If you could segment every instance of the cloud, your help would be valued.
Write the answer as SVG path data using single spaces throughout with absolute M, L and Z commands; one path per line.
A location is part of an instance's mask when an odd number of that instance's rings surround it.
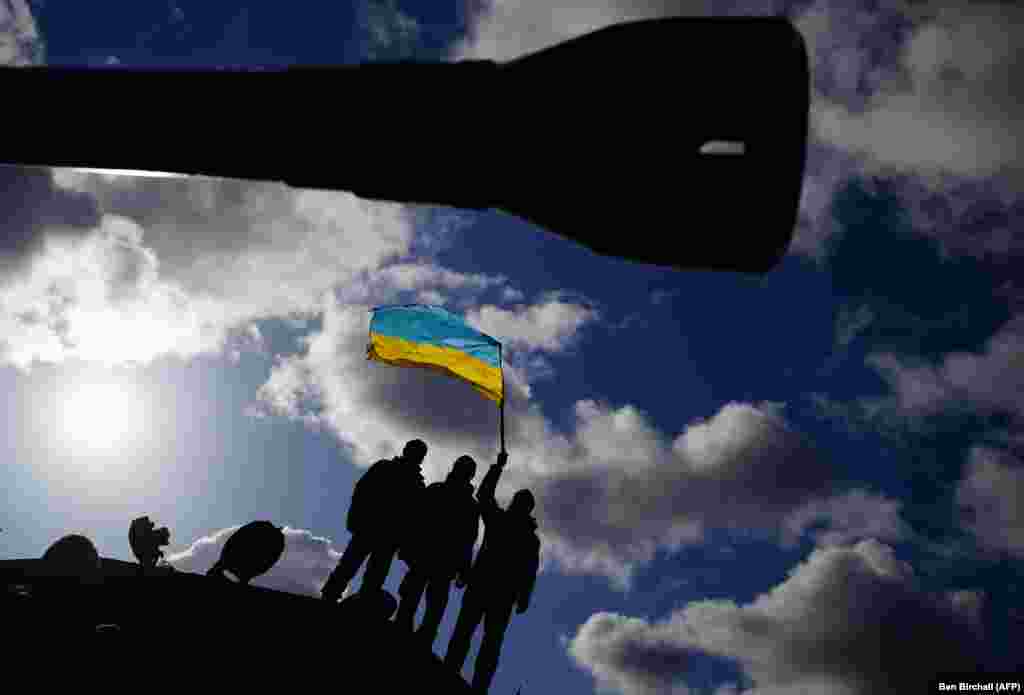
M 98 227 L 80 238 L 48 237 L 41 248 L 28 269 L 0 293 L 4 305 L 0 311 L 0 360 L 25 368 L 35 361 L 56 362 L 72 358 L 108 364 L 148 360 L 161 353 L 190 353 L 209 349 L 211 334 L 202 323 L 201 306 L 191 301 L 179 287 L 160 281 L 156 256 L 141 244 L 142 231 L 128 219 L 107 216 Z
M 55 184 L 50 171 L 46 169 L 16 167 L 0 165 L 0 210 L 4 211 L 0 237 L 0 287 L 9 283 L 12 275 L 24 270 L 25 264 L 42 249 L 44 233 L 72 237 L 85 235 L 100 222 L 100 213 L 97 203 L 87 194 L 66 190 Z
M 580 330 L 585 324 L 598 319 L 598 311 L 574 303 L 562 301 L 556 298 L 548 298 L 539 304 L 518 305 L 510 309 L 503 309 L 493 305 L 484 305 L 470 310 L 466 315 L 467 322 L 483 332 L 510 346 L 528 349 L 558 352 L 565 350 L 579 335 Z
M 310 596 L 318 596 L 321 588 L 340 558 L 342 553 L 334 550 L 329 539 L 314 535 L 310 531 L 286 527 L 282 530 L 285 537 L 285 550 L 278 562 L 266 573 L 253 580 L 252 585 Z M 220 530 L 196 540 L 184 551 L 167 556 L 167 561 L 179 571 L 205 573 L 219 558 L 225 542 L 241 525 Z
M 15 66 L 36 65 L 43 63 L 45 47 L 31 12 L 30 5 L 24 0 L 0 0 L 0 66 L 11 65 Z
M 553 556 L 569 571 L 602 572 L 626 585 L 635 566 L 649 562 L 657 548 L 674 548 L 702 541 L 704 529 L 711 527 L 755 532 L 767 537 L 779 535 L 788 543 L 820 521 L 829 542 L 850 541 L 877 527 L 896 537 L 900 528 L 890 502 L 857 493 L 836 499 L 828 460 L 771 408 L 730 402 L 712 417 L 689 424 L 673 442 L 653 428 L 641 413 L 631 406 L 614 409 L 583 401 L 577 404 L 577 421 L 567 458 L 560 467 L 530 482 L 538 500 L 539 517 Z M 883 518 L 869 523 L 864 516 L 884 510 Z
M 365 201 L 349 193 L 290 188 L 278 183 L 195 177 L 164 179 L 79 174 L 73 179 L 65 175 L 69 187 L 92 194 L 106 213 L 130 218 L 145 230 L 145 240 L 160 259 L 169 278 L 181 283 L 185 291 L 248 304 L 258 313 L 284 314 L 314 305 L 324 290 L 358 272 L 377 269 L 386 260 L 406 253 L 413 237 L 413 216 L 403 205 Z
M 899 192 L 916 230 L 938 240 L 948 255 L 966 255 L 984 261 L 989 270 L 1004 271 L 997 274 L 997 282 L 1016 278 L 1014 270 L 1024 258 L 1024 240 L 1018 231 L 1024 222 L 1024 203 L 1021 199 L 1021 188 L 1012 181 L 996 178 L 980 181 L 951 177 L 941 178 L 938 184 L 927 186 L 918 180 L 908 177 L 899 179 Z
M 362 304 L 370 307 L 393 303 L 411 302 L 441 305 L 450 304 L 462 306 L 476 302 L 480 294 L 494 288 L 508 289 L 505 276 L 493 276 L 476 273 L 461 273 L 444 268 L 429 260 L 420 259 L 414 262 L 402 262 L 390 264 L 372 271 L 362 271 L 334 287 L 334 296 L 337 301 L 346 304 Z
M 700 652 L 737 661 L 754 687 L 743 692 L 753 695 L 810 692 L 832 695 L 866 695 L 925 682 L 937 671 L 977 671 L 985 656 L 983 627 L 979 620 L 982 595 L 968 590 L 938 595 L 922 591 L 910 566 L 897 559 L 889 547 L 869 538 L 854 546 L 818 548 L 781 583 L 744 606 L 726 599 L 692 602 L 663 621 L 652 623 L 609 613 L 594 614 L 579 629 L 567 648 L 571 657 L 602 685 L 627 693 L 663 692 L 686 677 L 687 667 Z
M 569 645 L 570 656 L 579 664 L 589 670 L 600 687 L 630 695 L 655 695 L 675 692 L 681 695 L 689 691 L 677 682 L 682 674 L 686 672 L 694 655 L 675 641 L 662 638 L 646 620 L 602 612 L 594 614 L 581 627 Z
M 1024 33 L 1024 9 L 1008 3 L 965 3 L 940 2 L 918 9 L 892 2 L 890 11 L 872 13 L 836 3 L 817 4 L 809 13 L 815 20 L 803 22 L 806 29 L 814 22 L 823 35 L 808 31 L 815 42 L 835 43 L 837 36 L 857 32 L 861 37 L 859 52 L 834 53 L 832 77 L 843 67 L 849 81 L 869 90 L 863 103 L 845 103 L 820 92 L 812 112 L 812 127 L 818 139 L 862 156 L 875 172 L 907 171 L 924 175 L 947 173 L 974 178 L 986 178 L 1013 168 L 1019 176 L 1021 156 L 1020 122 L 1024 116 L 1024 53 L 1020 52 Z M 892 55 L 893 41 L 882 29 L 890 27 L 902 36 L 897 57 Z M 870 51 L 870 41 L 889 42 L 886 52 Z M 897 62 L 882 66 L 875 62 L 881 56 Z M 868 25 L 876 29 L 875 38 L 868 40 Z
M 957 403 L 965 403 L 983 412 L 1008 413 L 1024 417 L 1024 314 L 1015 317 L 1002 326 L 987 342 L 982 352 L 956 352 L 946 354 L 938 364 L 915 362 L 886 353 L 870 355 L 867 363 L 881 373 L 894 392 L 898 408 L 905 414 L 914 415 L 934 414 Z
M 979 207 L 988 211 L 988 223 L 998 222 L 998 213 L 1016 219 L 1012 200 L 1019 199 L 1022 169 L 1019 128 L 1024 101 L 1021 97 L 1024 12 L 1012 3 L 909 2 L 853 2 L 828 0 L 791 7 L 788 11 L 807 42 L 811 63 L 812 93 L 808 156 L 798 225 L 791 251 L 822 259 L 825 241 L 839 231 L 831 210 L 832 196 L 853 177 L 882 177 L 898 183 L 900 196 L 911 206 L 918 231 L 941 238 L 949 251 L 997 259 L 1015 246 L 1012 224 L 997 224 L 980 233 L 976 226 Z
M 5 281 L 0 288 L 1 359 L 23 367 L 36 360 L 54 362 L 72 357 L 106 362 L 147 361 L 168 353 L 185 357 L 222 349 L 230 335 L 256 319 L 315 314 L 334 287 L 355 280 L 408 253 L 415 231 L 415 215 L 401 205 L 363 201 L 350 194 L 293 189 L 277 184 L 200 178 L 154 179 L 103 175 L 64 170 L 55 172 L 15 168 L 2 170 L 12 183 L 5 189 L 17 195 Z M 454 283 L 452 276 L 439 273 L 441 285 Z M 485 281 L 470 277 L 465 284 Z
M 791 513 L 783 523 L 785 537 L 789 543 L 794 543 L 809 530 L 816 543 L 823 546 L 848 545 L 869 538 L 888 541 L 897 541 L 907 538 L 911 532 L 900 516 L 901 502 L 881 496 L 874 495 L 862 490 L 852 490 L 844 494 L 809 502 Z M 810 531 L 819 522 L 827 522 L 828 529 Z
M 984 546 L 1024 557 L 1024 461 L 1008 452 L 984 447 L 975 447 L 970 451 L 968 464 L 957 488 L 956 498 L 964 517 L 964 525 L 971 530 Z
M 382 284 L 394 290 L 403 291 L 420 290 L 426 288 L 433 288 L 451 291 L 456 290 L 466 290 L 480 292 L 488 288 L 503 285 L 507 280 L 502 276 L 490 276 L 482 274 L 466 274 L 453 271 L 426 262 L 392 264 L 377 274 Z

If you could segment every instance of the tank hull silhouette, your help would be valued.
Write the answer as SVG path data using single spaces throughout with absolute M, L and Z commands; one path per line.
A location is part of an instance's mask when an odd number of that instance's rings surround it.
M 359 693 L 435 691 L 460 695 L 471 692 L 464 679 L 444 668 L 440 660 L 377 615 L 327 606 L 320 599 L 218 580 L 198 574 L 174 571 L 140 577 L 136 564 L 103 558 L 104 579 L 100 585 L 79 586 L 73 578 L 51 575 L 42 560 L 0 560 L 0 613 L 3 617 L 5 655 L 12 664 L 16 657 L 45 654 L 47 660 L 79 659 L 84 654 L 99 654 L 119 677 L 148 670 L 147 680 L 154 678 L 154 670 L 182 664 L 196 665 L 204 687 L 211 684 L 252 687 L 261 692 L 282 669 L 294 685 L 338 685 L 343 677 L 346 692 Z M 89 610 L 70 615 L 48 597 L 66 594 L 71 588 Z M 296 658 L 315 667 L 295 670 Z
M 351 191 L 364 198 L 506 211 L 605 255 L 684 269 L 765 273 L 784 255 L 794 232 L 804 167 L 809 105 L 808 59 L 803 39 L 787 19 L 765 18 L 668 18 L 615 25 L 509 62 L 408 63 L 234 71 L 37 68 L 0 68 L 0 89 L 12 103 L 32 103 L 34 107 L 5 113 L 10 137 L 0 156 L 9 164 L 144 170 L 283 182 L 293 186 Z M 124 128 L 124 98 L 131 100 L 145 127 Z M 69 122 L 67 105 L 82 105 Z

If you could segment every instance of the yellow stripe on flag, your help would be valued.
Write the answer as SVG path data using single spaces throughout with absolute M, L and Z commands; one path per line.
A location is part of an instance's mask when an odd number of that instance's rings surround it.
M 370 332 L 371 341 L 368 351 L 368 358 L 396 366 L 410 366 L 434 369 L 469 382 L 480 394 L 492 400 L 500 402 L 503 397 L 503 383 L 501 370 L 454 348 L 414 342 L 401 338 L 386 336 Z

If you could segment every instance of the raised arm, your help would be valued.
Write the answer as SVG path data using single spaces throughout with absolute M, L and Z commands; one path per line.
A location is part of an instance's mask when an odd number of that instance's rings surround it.
M 500 510 L 495 499 L 496 486 L 509 456 L 503 452 L 498 455 L 497 463 L 491 466 L 484 478 L 477 493 L 477 499 L 480 504 L 480 511 L 485 523 L 489 524 Z

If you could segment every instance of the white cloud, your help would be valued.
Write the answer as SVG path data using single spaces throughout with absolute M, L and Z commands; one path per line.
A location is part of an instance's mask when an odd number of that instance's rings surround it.
M 646 620 L 609 613 L 596 613 L 588 619 L 568 645 L 569 654 L 579 664 L 589 670 L 600 688 L 631 695 L 658 695 L 672 693 L 684 695 L 690 691 L 678 682 L 681 675 L 688 670 L 691 655 L 675 641 L 663 639 Z
M 728 404 L 711 418 L 692 423 L 673 441 L 659 432 L 632 406 L 614 409 L 585 402 L 577 404 L 577 424 L 570 438 L 569 454 L 558 468 L 537 476 L 531 483 L 537 495 L 541 525 L 554 555 L 567 570 L 606 573 L 625 585 L 636 566 L 650 561 L 657 548 L 671 548 L 702 541 L 704 528 L 751 529 L 769 538 L 779 533 L 788 516 L 814 499 L 826 498 L 833 492 L 829 462 L 803 437 L 772 411 L 741 403 Z M 833 510 L 831 506 L 821 513 L 829 522 Z M 809 524 L 798 524 L 798 532 Z
M 362 271 L 336 287 L 334 294 L 338 301 L 350 304 L 364 304 L 372 307 L 398 301 L 403 298 L 421 303 L 443 305 L 450 303 L 461 305 L 474 300 L 480 294 L 490 289 L 504 287 L 507 280 L 504 276 L 494 276 L 477 273 L 463 273 L 450 270 L 425 259 L 414 262 L 397 262 L 371 271 Z
M 869 538 L 893 542 L 907 538 L 912 533 L 900 516 L 901 502 L 881 496 L 871 494 L 861 490 L 852 490 L 844 494 L 812 501 L 792 512 L 783 523 L 785 536 L 790 543 L 794 543 L 818 522 L 828 522 L 828 528 L 811 532 L 815 540 L 821 546 L 846 545 Z
M 1008 452 L 982 447 L 975 447 L 970 452 L 968 465 L 957 489 L 957 501 L 964 514 L 964 525 L 972 531 L 984 546 L 1024 557 L 1024 462 Z
M 493 305 L 484 305 L 470 310 L 466 315 L 467 322 L 483 332 L 512 347 L 557 352 L 565 350 L 579 335 L 580 329 L 587 323 L 598 319 L 597 311 L 574 303 L 561 301 L 556 298 L 549 298 L 539 304 L 515 306 L 511 309 L 503 309 Z
M 141 244 L 142 231 L 128 219 L 107 216 L 96 230 L 80 238 L 50 238 L 20 279 L 10 284 L 2 294 L 0 359 L 24 368 L 35 361 L 56 362 L 70 358 L 109 364 L 149 360 L 160 354 L 191 354 L 218 346 L 225 328 L 214 321 L 217 307 L 191 300 L 178 286 L 160 281 L 156 254 Z
M 3 360 L 23 367 L 35 360 L 56 362 L 71 357 L 103 362 L 146 361 L 167 353 L 185 356 L 224 349 L 227 337 L 255 319 L 317 313 L 325 296 L 339 284 L 350 283 L 409 251 L 415 229 L 411 213 L 400 205 L 363 201 L 350 194 L 291 189 L 277 184 L 211 179 L 149 179 L 66 172 L 54 179 L 38 170 L 4 169 L 21 194 L 18 209 L 29 211 L 13 221 L 15 245 L 7 252 L 6 275 L 0 279 L 0 323 L 5 340 L 0 346 Z M 436 271 L 441 285 L 458 284 L 458 274 Z M 499 282 L 489 278 L 468 277 L 463 285 Z
M 451 291 L 465 289 L 479 291 L 504 284 L 507 280 L 502 276 L 490 276 L 482 274 L 466 274 L 453 271 L 428 263 L 419 262 L 415 263 L 403 263 L 391 265 L 378 274 L 383 277 L 383 282 L 396 290 L 403 291 L 416 290 L 424 288 L 437 288 Z
M 1024 114 L 1021 86 L 1024 81 L 1024 64 L 1021 60 L 1021 39 L 1024 35 L 1024 9 L 1005 3 L 963 3 L 941 2 L 923 16 L 912 17 L 910 8 L 904 10 L 916 24 L 902 45 L 897 62 L 885 76 L 878 76 L 866 104 L 852 107 L 823 97 L 816 100 L 811 125 L 819 139 L 865 157 L 873 170 L 880 172 L 903 171 L 927 175 L 945 172 L 975 178 L 985 178 L 1011 167 L 1020 172 L 1021 154 L 1020 123 Z M 864 71 L 873 68 L 865 51 L 859 55 L 851 54 L 850 79 L 864 78 Z M 848 21 L 845 9 L 832 13 L 833 21 L 821 23 L 826 35 L 820 40 L 831 41 L 831 34 L 850 30 L 837 27 L 838 20 Z M 820 6 L 810 12 L 822 13 Z
M 897 559 L 889 547 L 870 539 L 851 547 L 818 548 L 781 583 L 744 606 L 728 600 L 707 600 L 691 603 L 662 621 L 653 623 L 609 613 L 597 613 L 581 626 L 569 645 L 569 654 L 602 685 L 630 694 L 665 692 L 686 676 L 689 663 L 701 652 L 735 660 L 754 685 L 748 695 L 804 692 L 825 695 L 869 695 L 924 683 L 937 671 L 976 671 L 984 659 L 983 628 L 979 621 L 981 596 L 973 591 L 931 595 L 920 588 L 909 565 Z
M 808 156 L 797 230 L 791 251 L 822 259 L 826 240 L 840 230 L 830 211 L 834 192 L 857 176 L 886 177 L 910 207 L 916 229 L 941 239 L 947 250 L 998 259 L 1023 252 L 1013 240 L 1012 202 L 1020 197 L 1022 179 L 1020 126 L 1022 113 L 1024 11 L 1012 3 L 933 2 L 820 0 L 807 5 L 792 17 L 807 43 L 811 61 L 812 95 Z M 1001 209 L 1004 222 L 990 229 L 978 229 L 977 204 Z M 959 210 L 954 214 L 933 214 Z
M 938 364 L 912 363 L 890 354 L 877 354 L 869 357 L 868 364 L 880 372 L 888 381 L 895 394 L 898 407 L 905 413 L 913 415 L 925 415 L 937 412 L 957 402 L 966 403 L 984 412 L 1005 412 L 1024 417 L 1024 313 L 1008 321 L 989 339 L 981 352 L 959 352 L 946 354 Z
M 340 558 L 341 553 L 333 549 L 330 539 L 314 535 L 310 531 L 286 527 L 282 530 L 285 537 L 285 549 L 280 559 L 269 571 L 253 580 L 253 585 L 310 596 L 318 596 L 321 588 Z M 186 549 L 178 553 L 168 555 L 167 561 L 178 570 L 202 574 L 209 570 L 220 556 L 225 542 L 241 525 L 220 530 L 196 540 Z

